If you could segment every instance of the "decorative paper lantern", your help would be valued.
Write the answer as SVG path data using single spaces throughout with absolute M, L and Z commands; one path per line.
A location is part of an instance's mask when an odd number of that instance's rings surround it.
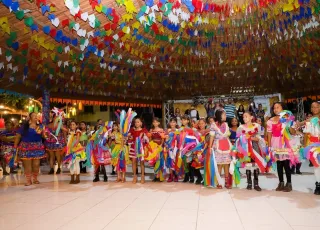
M 2 118 L 0 118 L 0 129 L 4 129 L 5 127 L 5 120 Z
M 83 106 L 81 102 L 79 102 L 78 108 L 81 112 L 83 110 Z

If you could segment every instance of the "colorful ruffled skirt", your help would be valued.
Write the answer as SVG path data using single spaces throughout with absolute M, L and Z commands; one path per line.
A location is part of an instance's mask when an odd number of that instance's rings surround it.
M 126 165 L 130 163 L 128 146 L 127 145 L 115 144 L 112 149 L 111 153 L 111 157 L 112 157 L 111 163 L 115 168 L 116 171 L 122 172 L 126 172 Z
M 320 143 L 313 143 L 311 144 L 305 148 L 302 149 L 302 158 L 310 160 L 314 167 L 319 167 L 320 165 Z
M 290 140 L 290 144 L 291 148 L 287 148 L 283 143 L 283 141 L 282 137 L 275 137 L 273 136 L 271 140 L 271 145 L 272 149 L 271 154 L 272 152 L 272 157 L 273 161 L 279 161 L 290 160 L 292 164 L 298 163 L 299 161 L 299 153 L 300 147 L 296 141 Z
M 18 147 L 19 158 L 22 160 L 41 159 L 46 157 L 45 150 L 45 148 L 42 142 L 25 142 L 21 141 Z
M 107 148 L 103 149 L 99 147 L 96 147 L 93 152 L 92 156 L 92 160 L 94 165 L 110 165 L 111 163 L 111 153 L 109 149 Z
M 86 159 L 86 153 L 84 147 L 83 148 L 79 142 L 78 145 L 72 149 L 70 153 L 65 156 L 63 160 L 63 163 L 69 163 L 68 168 L 73 167 L 76 159 L 81 161 L 85 161 Z
M 12 147 L 14 146 L 1 146 L 0 155 L 0 157 L 4 159 L 6 163 L 9 167 L 13 167 L 14 165 L 15 160 L 16 156 L 16 150 Z
M 162 182 L 164 179 L 163 177 L 164 173 L 165 163 L 163 150 L 162 146 L 152 141 L 151 141 L 147 149 L 148 149 L 148 153 L 146 158 L 144 159 L 149 162 L 149 165 L 154 167 L 154 173 Z
M 193 160 L 192 161 L 191 166 L 196 169 L 200 169 L 204 167 L 204 155 L 203 151 L 196 151 L 193 156 Z
M 217 164 L 230 164 L 231 162 L 231 155 L 230 157 L 231 149 L 231 144 L 229 140 L 227 139 L 217 139 L 219 140 L 215 140 L 215 149 L 214 147 L 215 155 L 215 160 Z
M 176 170 L 177 163 L 178 163 L 176 159 L 178 154 L 178 149 L 176 148 L 169 148 L 169 150 L 168 148 L 165 156 L 165 160 L 166 168 L 174 170 Z
M 66 146 L 66 141 L 62 132 L 60 132 L 56 139 L 50 134 L 46 140 L 45 139 L 44 145 L 46 149 L 46 150 L 53 151 L 59 151 L 64 150 L 64 149 Z

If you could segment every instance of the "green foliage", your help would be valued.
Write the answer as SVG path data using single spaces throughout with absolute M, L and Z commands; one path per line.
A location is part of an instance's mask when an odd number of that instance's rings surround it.
M 5 93 L 0 96 L 0 100 L 4 105 L 15 108 L 16 109 L 22 110 L 25 109 L 25 106 L 28 105 L 29 100 L 27 99 L 29 98 L 19 96 L 17 95 L 13 95 Z

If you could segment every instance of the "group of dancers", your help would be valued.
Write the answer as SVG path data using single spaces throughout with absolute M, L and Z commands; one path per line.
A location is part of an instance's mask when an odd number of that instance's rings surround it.
M 279 179 L 279 183 L 275 191 L 292 192 L 291 167 L 300 163 L 303 158 L 312 161 L 316 178 L 316 187 L 314 193 L 320 196 L 320 170 L 319 166 L 320 154 L 320 125 L 319 121 L 320 109 L 318 101 L 313 103 L 311 109 L 313 116 L 304 122 L 296 122 L 292 113 L 285 109 L 285 105 L 278 101 L 272 108 L 273 115 L 266 123 L 266 132 L 263 124 L 254 122 L 255 118 L 251 112 L 247 111 L 242 115 L 244 124 L 240 124 L 235 118 L 231 120 L 230 127 L 226 121 L 226 113 L 223 109 L 219 109 L 215 112 L 215 116 L 207 119 L 191 120 L 187 115 L 181 116 L 181 127 L 178 127 L 176 118 L 171 118 L 166 131 L 161 126 L 161 121 L 154 117 L 150 131 L 143 128 L 142 120 L 131 110 L 118 112 L 118 121 L 102 123 L 89 138 L 85 133 L 85 124 L 78 124 L 72 120 L 68 127 L 63 126 L 63 111 L 56 109 L 51 113 L 51 120 L 48 126 L 38 125 L 36 114 L 31 113 L 28 122 L 17 131 L 12 149 L 18 153 L 18 159 L 22 160 L 26 179 L 26 185 L 37 184 L 40 159 L 46 157 L 45 151 L 49 152 L 51 169 L 49 173 L 53 174 L 54 158 L 58 163 L 58 168 L 55 173 L 59 175 L 61 163 L 67 164 L 71 175 L 70 185 L 80 183 L 80 168 L 94 166 L 94 182 L 98 182 L 101 169 L 104 175 L 104 181 L 108 181 L 105 166 L 112 165 L 117 173 L 117 182 L 126 182 L 127 165 L 132 164 L 133 178 L 132 184 L 138 183 L 137 166 L 141 167 L 140 183 L 145 183 L 145 162 L 154 169 L 154 182 L 162 182 L 166 178 L 168 182 L 174 182 L 183 181 L 221 189 L 225 187 L 229 189 L 240 183 L 241 177 L 239 169 L 244 168 L 246 172 L 247 182 L 247 189 L 261 191 L 259 183 L 259 174 L 264 173 L 276 168 Z M 304 141 L 302 146 L 298 133 L 299 129 L 304 131 Z M 286 183 L 284 183 L 284 171 L 286 176 Z M 224 181 L 221 175 L 224 170 Z

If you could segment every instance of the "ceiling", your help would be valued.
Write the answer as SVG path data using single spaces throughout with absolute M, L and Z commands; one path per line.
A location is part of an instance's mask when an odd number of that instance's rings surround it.
M 38 96 L 44 87 L 49 88 L 54 96 L 84 99 L 131 101 L 159 101 L 173 99 L 185 99 L 201 95 L 234 95 L 246 93 L 260 95 L 278 92 L 291 96 L 318 94 L 320 71 L 319 51 L 320 39 L 319 22 L 320 0 L 260 0 L 248 1 L 154 0 L 138 1 L 128 0 L 46 0 L 22 1 L 0 0 L 0 76 L 1 88 L 10 89 Z

